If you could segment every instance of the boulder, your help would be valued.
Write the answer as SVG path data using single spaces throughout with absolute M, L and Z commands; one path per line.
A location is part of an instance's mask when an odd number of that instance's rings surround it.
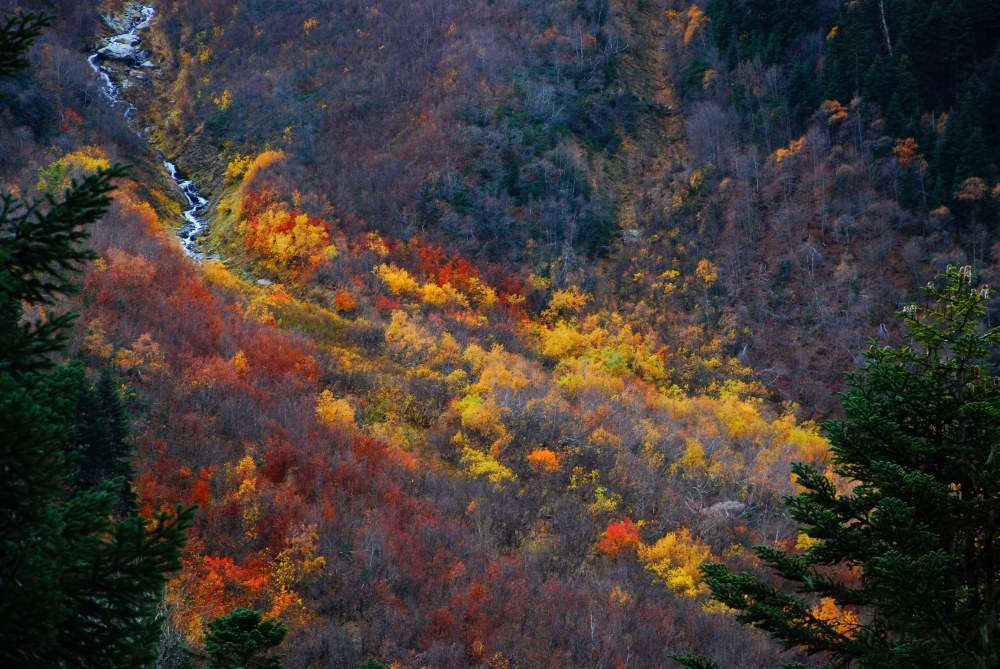
M 111 42 L 115 43 L 124 44 L 130 46 L 136 46 L 141 40 L 137 35 L 131 34 L 121 34 L 112 38 Z
M 726 500 L 714 504 L 707 508 L 701 509 L 701 513 L 705 515 L 719 516 L 723 516 L 727 517 L 742 514 L 746 507 L 744 503 L 734 500 Z
M 273 282 L 267 279 L 261 278 L 256 281 L 256 285 L 264 287 L 270 286 L 274 283 Z
M 124 61 L 135 61 L 138 51 L 136 47 L 117 42 L 113 42 L 98 51 L 98 54 L 105 59 Z

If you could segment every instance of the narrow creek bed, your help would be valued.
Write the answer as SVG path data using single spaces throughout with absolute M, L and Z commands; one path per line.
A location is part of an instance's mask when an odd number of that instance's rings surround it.
M 88 63 L 103 84 L 103 92 L 112 109 L 120 109 L 123 104 L 121 92 L 130 76 L 143 76 L 142 71 L 155 66 L 141 46 L 142 39 L 139 33 L 149 29 L 157 11 L 153 7 L 130 2 L 121 16 L 108 18 L 105 22 L 116 34 L 103 40 L 103 46 L 88 57 Z M 186 254 L 198 262 L 206 257 L 198 248 L 198 239 L 206 232 L 208 223 L 203 214 L 209 201 L 201 195 L 194 181 L 182 174 L 174 163 L 164 159 L 162 163 L 166 171 L 182 191 L 190 207 L 183 212 L 184 222 L 178 227 L 178 236 Z M 125 102 L 122 114 L 130 126 L 136 110 L 133 104 Z M 110 66 L 108 62 L 116 62 L 124 67 L 116 69 Z M 121 68 L 126 73 L 122 77 Z

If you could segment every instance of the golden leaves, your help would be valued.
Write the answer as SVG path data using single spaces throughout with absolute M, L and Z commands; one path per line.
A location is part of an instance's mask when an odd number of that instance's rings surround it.
M 708 586 L 702 582 L 698 567 L 704 562 L 712 558 L 710 547 L 691 536 L 690 532 L 686 527 L 674 532 L 669 532 L 663 537 L 651 546 L 639 546 L 638 551 L 639 560 L 644 562 L 647 569 L 652 572 L 668 587 L 683 596 L 691 598 L 708 593 Z
M 355 413 L 353 408 L 347 400 L 336 398 L 330 390 L 326 389 L 321 392 L 317 398 L 315 412 L 320 421 L 327 425 L 343 428 L 355 426 Z

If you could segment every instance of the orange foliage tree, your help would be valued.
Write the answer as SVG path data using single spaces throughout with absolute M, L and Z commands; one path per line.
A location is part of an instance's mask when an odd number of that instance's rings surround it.
M 611 558 L 616 558 L 634 552 L 640 545 L 639 527 L 633 523 L 632 519 L 627 517 L 620 521 L 616 521 L 609 524 L 596 545 L 597 550 Z

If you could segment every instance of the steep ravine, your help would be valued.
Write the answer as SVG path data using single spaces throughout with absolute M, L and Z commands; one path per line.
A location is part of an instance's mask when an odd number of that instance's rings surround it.
M 120 110 L 130 126 L 136 111 L 135 105 L 122 101 L 122 91 L 137 81 L 146 80 L 145 70 L 155 67 L 148 54 L 141 47 L 142 40 L 140 33 L 149 30 L 157 11 L 149 6 L 129 2 L 121 16 L 105 17 L 104 22 L 115 34 L 103 40 L 103 45 L 88 58 L 88 63 L 104 84 L 103 91 L 112 109 Z M 184 221 L 178 228 L 178 236 L 186 254 L 197 261 L 204 259 L 206 255 L 199 248 L 199 238 L 206 232 L 208 223 L 204 215 L 208 201 L 199 191 L 194 181 L 182 174 L 174 163 L 162 158 L 162 163 L 167 173 L 180 189 L 187 201 L 189 207 L 182 212 Z

